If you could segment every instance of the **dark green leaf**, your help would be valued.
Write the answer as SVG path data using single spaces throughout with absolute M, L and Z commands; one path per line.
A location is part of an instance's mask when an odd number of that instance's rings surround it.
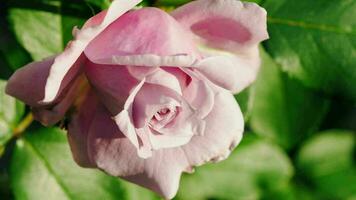
M 148 193 L 142 189 L 136 189 L 137 186 L 124 184 L 117 178 L 106 175 L 98 170 L 92 169 L 85 169 L 78 166 L 74 163 L 69 148 L 66 137 L 64 132 L 56 128 L 48 129 L 43 128 L 33 132 L 26 133 L 24 137 L 18 140 L 15 147 L 10 168 L 10 174 L 12 185 L 14 189 L 14 194 L 17 200 L 36 200 L 40 199 L 61 200 L 69 199 L 73 200 L 102 199 L 108 200 L 121 199 L 130 199 L 136 195 Z M 131 190 L 124 190 L 130 186 Z M 131 194 L 131 191 L 137 192 Z M 136 199 L 142 199 L 140 196 Z
M 268 15 L 268 26 L 270 38 L 266 43 L 267 50 L 270 52 L 277 62 L 282 65 L 283 70 L 287 71 L 290 75 L 300 80 L 307 86 L 352 99 L 356 101 L 356 5 L 356 1 L 352 0 L 342 0 L 338 1 L 322 0 L 301 0 L 297 1 L 281 0 L 266 0 L 263 6 L 267 9 Z
M 155 4 L 157 6 L 171 6 L 175 7 L 180 6 L 189 2 L 193 0 L 157 0 Z
M 0 148 L 4 147 L 3 146 L 11 137 L 14 129 L 20 120 L 24 112 L 24 105 L 20 102 L 16 100 L 16 99 L 5 94 L 5 91 L 6 81 L 4 81 L 0 80 Z
M 9 28 L 9 25 L 6 19 L 7 14 L 7 10 L 6 6 L 0 6 L 0 45 L 0 79 L 7 79 L 13 72 L 13 71 L 22 66 L 32 60 L 26 51 L 26 50 L 22 48 L 20 44 L 17 42 L 15 37 Z
M 217 164 L 210 164 L 197 168 L 195 173 L 191 175 L 184 175 L 181 184 L 181 188 L 178 195 L 178 199 L 191 199 L 198 200 L 210 198 L 243 200 L 248 199 L 261 199 L 266 191 L 275 190 L 280 187 L 284 187 L 289 181 L 293 173 L 293 168 L 288 158 L 281 149 L 276 146 L 247 134 L 243 140 L 242 144 L 237 148 L 227 160 Z
M 109 0 L 85 0 L 85 2 L 86 2 L 90 5 L 88 6 L 92 5 L 96 6 L 102 9 L 102 10 L 107 9 L 110 5 L 111 1 Z
M 279 144 L 283 147 L 288 149 L 291 148 L 317 127 L 324 116 L 327 110 L 329 103 L 324 97 L 305 87 L 298 82 L 281 71 L 277 64 L 273 61 L 265 51 L 261 50 L 262 64 L 259 74 L 253 88 L 253 97 L 249 97 L 252 102 L 252 106 L 250 120 L 250 124 L 253 130 L 257 134 L 272 140 Z
M 310 182 L 319 190 L 325 194 L 329 199 L 348 199 L 356 198 L 356 169 L 353 158 L 356 147 L 356 137 L 355 133 L 346 131 L 338 131 L 328 131 L 314 137 L 307 141 L 299 152 L 297 159 L 298 168 L 302 176 L 306 178 Z

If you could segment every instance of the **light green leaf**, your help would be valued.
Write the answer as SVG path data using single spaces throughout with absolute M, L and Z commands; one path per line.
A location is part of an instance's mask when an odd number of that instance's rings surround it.
M 270 38 L 266 43 L 267 50 L 271 53 L 273 57 L 282 67 L 287 72 L 292 76 L 302 81 L 306 86 L 356 100 L 356 5 L 356 1 L 352 0 L 329 1 L 327 0 L 301 0 L 297 1 L 283 0 L 266 0 L 263 6 L 267 9 L 268 15 L 268 27 Z
M 208 164 L 204 166 L 196 168 L 196 172 L 191 175 L 184 175 L 181 182 L 181 187 L 177 197 L 182 200 L 189 199 L 199 200 L 208 199 L 232 199 L 236 200 L 255 199 L 261 199 L 266 191 L 275 190 L 280 187 L 284 187 L 289 181 L 293 174 L 293 168 L 289 159 L 280 148 L 267 142 L 249 135 L 249 132 L 237 148 L 228 159 L 217 164 Z
M 241 92 L 235 95 L 235 98 L 239 105 L 244 117 L 246 124 L 249 120 L 250 114 L 251 114 L 253 99 L 254 87 L 252 86 L 249 87 L 245 89 Z
M 19 123 L 24 112 L 24 108 L 25 106 L 14 98 L 5 94 L 5 91 L 6 81 L 0 80 L 0 147 L 4 147 L 2 146 L 11 138 L 13 131 L 18 123 Z
M 68 3 L 68 6 L 65 0 L 41 1 L 34 1 L 35 6 L 30 5 L 33 2 L 23 2 L 22 4 L 18 5 L 14 2 L 15 5 L 9 9 L 9 21 L 19 42 L 30 54 L 34 60 L 39 60 L 61 52 L 72 37 L 72 30 L 74 26 L 81 26 L 87 18 L 91 16 L 91 11 L 89 7 L 79 7 L 78 11 L 75 3 L 74 5 Z M 85 9 L 83 14 L 83 8 Z
M 76 165 L 70 152 L 66 137 L 64 132 L 55 128 L 43 128 L 35 131 L 26 133 L 24 137 L 18 140 L 15 147 L 10 167 L 10 172 L 11 182 L 14 194 L 17 200 L 42 200 L 40 199 L 61 200 L 70 199 L 72 200 L 103 199 L 107 200 L 128 199 L 134 195 L 128 190 L 124 190 L 128 187 L 117 178 L 109 176 L 98 170 L 92 169 L 85 169 Z M 135 189 L 132 184 L 133 190 L 138 191 L 136 195 L 145 194 L 140 192 L 140 189 Z M 137 197 L 137 200 L 143 198 Z
M 306 88 L 296 80 L 287 76 L 287 74 L 282 72 L 278 66 L 263 49 L 261 49 L 262 65 L 256 81 L 253 86 L 253 91 L 249 98 L 252 103 L 250 118 L 250 124 L 254 132 L 279 144 L 286 149 L 290 149 L 300 141 L 307 135 L 316 129 L 323 118 L 329 106 L 329 100 L 311 90 Z
M 333 199 L 339 199 L 356 198 L 356 168 L 354 162 L 354 152 L 356 148 L 356 136 L 354 132 L 335 130 L 331 130 L 319 134 L 307 141 L 300 150 L 297 157 L 297 165 L 302 176 L 310 182 L 327 197 Z
M 61 17 L 57 14 L 44 11 L 37 11 L 25 9 L 18 8 L 10 9 L 10 18 L 13 25 L 14 31 L 18 39 L 18 40 L 31 55 L 34 60 L 40 60 L 44 58 L 55 54 L 61 52 L 63 48 L 60 21 Z

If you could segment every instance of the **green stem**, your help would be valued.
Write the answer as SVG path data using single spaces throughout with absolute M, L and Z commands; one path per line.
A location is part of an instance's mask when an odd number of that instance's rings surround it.
M 32 113 L 29 113 L 18 125 L 14 130 L 13 133 L 13 137 L 17 137 L 21 136 L 21 135 L 33 121 L 34 119 Z

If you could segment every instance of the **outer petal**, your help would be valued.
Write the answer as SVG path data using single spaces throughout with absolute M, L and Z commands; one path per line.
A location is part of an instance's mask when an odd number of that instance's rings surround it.
M 61 87 L 61 92 L 53 102 L 46 104 L 40 103 L 40 100 L 44 98 L 46 80 L 50 71 L 50 67 L 54 61 L 54 56 L 41 61 L 31 63 L 21 68 L 14 73 L 8 82 L 6 90 L 8 94 L 21 100 L 32 107 L 36 119 L 45 125 L 51 125 L 59 121 L 63 117 L 75 98 L 83 83 L 83 78 L 78 79 L 78 76 L 81 70 L 81 67 L 78 63 L 86 57 L 81 56 L 64 78 Z
M 268 38 L 266 23 L 266 11 L 254 3 L 242 2 L 235 0 L 198 0 L 187 4 L 177 9 L 171 13 L 173 17 L 192 32 L 202 42 L 211 47 L 233 51 L 241 51 L 246 48 L 249 48 Z
M 88 145 L 91 159 L 96 163 L 98 167 L 112 175 L 121 177 L 129 181 L 150 189 L 156 192 L 167 199 L 171 199 L 176 193 L 178 189 L 179 181 L 182 171 L 189 170 L 189 164 L 187 161 L 183 151 L 179 148 L 175 148 L 155 151 L 151 157 L 147 159 L 143 159 L 138 156 L 134 146 L 119 130 L 113 120 L 109 117 L 110 113 L 102 106 L 98 106 L 97 111 L 92 122 L 93 122 L 89 131 L 89 141 Z
M 205 132 L 203 136 L 195 135 L 188 144 L 182 147 L 186 154 L 190 164 L 195 166 L 203 164 L 209 161 L 215 162 L 226 158 L 235 147 L 241 140 L 244 127 L 244 123 L 242 114 L 238 105 L 232 94 L 228 91 L 219 87 L 213 87 L 215 94 L 215 103 L 213 109 L 205 119 L 206 123 Z
M 194 66 L 199 68 L 198 70 L 215 83 L 233 92 L 239 92 L 250 84 L 255 79 L 260 64 L 258 50 L 258 44 L 262 41 L 268 38 L 266 23 L 266 13 L 264 9 L 253 3 L 242 2 L 235 0 L 198 0 L 187 4 L 179 8 L 172 12 L 172 16 L 191 32 L 196 37 L 196 42 L 200 44 L 200 51 L 208 58 L 198 61 Z
M 57 96 L 61 86 L 61 82 L 73 65 L 78 59 L 88 44 L 92 40 L 114 21 L 124 13 L 138 4 L 141 0 L 116 0 L 112 2 L 112 3 L 104 18 L 102 19 L 103 12 L 98 18 L 94 18 L 85 25 L 82 30 L 74 31 L 76 36 L 75 40 L 71 41 L 68 45 L 65 51 L 56 57 L 52 66 L 51 66 L 49 75 L 46 83 L 45 90 L 45 95 L 42 101 L 47 103 L 53 101 Z M 100 21 L 100 24 L 96 24 Z
M 50 67 L 54 61 L 54 57 L 50 57 L 42 61 L 36 62 L 31 63 L 17 70 L 11 77 L 8 82 L 6 89 L 6 93 L 19 99 L 24 102 L 28 105 L 33 106 L 37 106 L 41 105 L 38 103 L 44 96 L 44 89 L 47 77 L 49 73 Z
M 104 64 L 101 61 L 109 60 L 122 65 L 132 65 L 145 66 L 149 65 L 160 66 L 161 62 L 170 63 L 177 60 L 178 58 L 173 56 L 178 56 L 181 61 L 183 55 L 196 55 L 196 50 L 190 39 L 189 33 L 184 29 L 169 15 L 163 11 L 156 8 L 143 8 L 141 9 L 132 11 L 125 14 L 114 22 L 91 42 L 85 50 L 85 53 L 92 62 Z
M 66 113 L 70 108 L 72 106 L 76 99 L 81 98 L 80 96 L 84 94 L 89 87 L 86 78 L 82 75 L 74 80 L 74 81 L 71 85 L 68 91 L 63 92 L 64 94 L 58 99 L 58 103 L 36 107 L 32 107 L 32 111 L 36 120 L 40 121 L 44 126 L 52 125 L 56 123 L 62 119 Z
M 95 167 L 95 163 L 90 160 L 88 149 L 88 144 L 89 130 L 90 130 L 98 107 L 102 107 L 102 106 L 98 99 L 93 91 L 89 91 L 79 106 L 77 112 L 71 116 L 69 125 L 68 126 L 68 139 L 74 159 L 80 166 L 85 167 Z

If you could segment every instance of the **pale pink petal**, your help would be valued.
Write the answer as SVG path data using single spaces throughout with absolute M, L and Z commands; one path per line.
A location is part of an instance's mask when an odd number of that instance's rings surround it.
M 136 78 L 136 79 L 141 80 L 146 76 L 154 72 L 159 68 L 157 67 L 152 67 L 136 66 L 126 66 L 126 67 L 131 75 Z
M 59 95 L 50 103 L 45 104 L 40 102 L 44 98 L 46 80 L 49 74 L 50 68 L 54 60 L 54 56 L 41 61 L 31 63 L 21 68 L 14 73 L 9 80 L 7 85 L 6 92 L 10 95 L 15 97 L 23 101 L 27 104 L 30 105 L 34 113 L 35 118 L 43 124 L 46 125 L 52 125 L 58 122 L 64 115 L 71 105 L 80 90 L 79 86 L 83 86 L 83 78 L 77 78 L 81 72 L 81 66 L 77 63 L 86 58 L 83 54 L 78 60 L 64 78 L 61 85 L 61 89 Z
M 226 55 L 214 56 L 208 57 L 197 62 L 194 66 L 195 68 L 210 80 L 216 84 L 235 93 L 237 93 L 241 91 L 251 84 L 255 80 L 258 73 L 258 69 L 260 64 L 258 49 L 256 47 L 255 52 L 250 55 L 255 54 L 253 59 L 246 59 L 242 57 L 231 55 L 230 56 Z
M 89 61 L 85 65 L 85 73 L 89 81 L 99 95 L 99 97 L 104 104 L 109 109 L 113 116 L 120 112 L 124 109 L 124 105 L 132 90 L 136 86 L 141 82 L 132 75 L 125 66 L 109 65 L 103 65 L 95 64 Z
M 140 54 L 142 55 L 138 55 L 118 56 L 114 55 L 108 58 L 102 58 L 94 60 L 91 61 L 98 64 L 117 65 L 132 65 L 136 66 L 157 67 L 161 66 L 174 67 L 178 66 L 183 67 L 193 67 L 194 63 L 196 63 L 198 59 L 197 60 L 196 56 L 184 54 L 162 56 L 151 54 Z
M 182 172 L 191 170 L 189 164 L 182 150 L 178 148 L 174 148 L 162 150 L 154 151 L 150 158 L 144 159 L 138 157 L 136 149 L 129 139 L 121 133 L 114 122 L 109 116 L 110 113 L 103 107 L 99 106 L 90 129 L 89 142 L 88 146 L 92 160 L 96 162 L 97 166 L 113 176 L 119 176 L 129 181 L 150 189 L 156 192 L 167 199 L 173 198 L 178 190 L 180 177 Z
M 196 50 L 194 45 L 190 39 L 189 33 L 185 30 L 169 15 L 160 9 L 154 8 L 142 8 L 142 9 L 130 11 L 122 16 L 114 22 L 91 42 L 85 50 L 85 53 L 92 62 L 103 64 L 113 64 L 100 62 L 107 60 L 122 65 L 130 65 L 145 66 L 149 65 L 158 66 L 162 62 L 170 63 L 175 60 L 181 59 L 182 56 L 178 57 L 173 57 L 171 56 L 188 55 L 196 55 Z M 147 59 L 151 63 L 146 63 Z
M 144 67 L 138 67 L 134 72 L 132 69 L 133 67 L 128 67 L 116 65 L 105 65 L 97 64 L 87 61 L 85 68 L 85 72 L 92 86 L 96 88 L 98 94 L 100 94 L 101 100 L 107 107 L 111 111 L 112 115 L 116 115 L 122 110 L 125 103 L 132 89 L 139 84 L 141 80 L 145 79 L 145 82 L 164 86 L 173 90 L 180 94 L 182 93 L 179 82 L 176 77 L 169 73 L 159 68 L 152 68 L 148 69 Z
M 192 136 L 191 132 L 185 133 L 180 133 L 179 135 L 175 134 L 174 135 L 164 134 L 165 135 L 162 134 L 149 132 L 148 137 L 149 137 L 149 141 L 151 144 L 153 150 L 157 150 L 165 148 L 170 148 L 180 146 L 186 144 L 191 140 Z
M 40 106 L 39 102 L 44 96 L 44 89 L 47 77 L 49 73 L 50 67 L 54 61 L 54 57 L 50 57 L 42 61 L 37 62 L 33 62 L 17 70 L 10 78 L 6 87 L 6 93 L 19 99 L 28 105 L 33 106 Z
M 211 88 L 208 84 L 208 80 L 205 78 L 189 69 L 181 68 L 181 70 L 188 74 L 190 77 L 190 82 L 183 92 L 183 96 L 196 111 L 197 112 L 197 116 L 201 119 L 205 118 L 211 111 L 214 105 L 214 97 L 215 95 Z
M 88 44 L 107 27 L 115 20 L 123 14 L 132 8 L 140 2 L 140 0 L 116 0 L 112 2 L 112 3 L 104 18 L 100 24 L 95 24 L 99 21 L 101 21 L 101 14 L 98 19 L 93 19 L 93 21 L 88 23 L 89 25 L 84 27 L 81 31 L 77 30 L 75 36 L 77 37 L 72 41 L 70 42 L 64 52 L 57 56 L 54 61 L 53 65 L 51 66 L 49 76 L 48 76 L 45 88 L 45 93 L 44 97 L 42 101 L 46 103 L 53 101 L 56 97 L 60 91 L 61 83 L 64 78 L 68 72 L 81 55 Z
M 36 120 L 41 122 L 42 124 L 46 126 L 53 125 L 62 119 L 73 103 L 76 99 L 81 98 L 81 95 L 84 95 L 86 91 L 89 87 L 86 78 L 83 76 L 79 76 L 81 77 L 76 78 L 68 90 L 63 92 L 63 96 L 59 96 L 58 103 L 54 103 L 53 105 L 45 105 L 36 107 L 32 107 L 32 111 Z
M 174 18 L 184 26 L 190 30 L 196 35 L 197 39 L 209 46 L 216 48 L 239 52 L 249 48 L 268 38 L 266 22 L 266 11 L 255 3 L 243 2 L 236 0 L 197 0 L 184 5 L 175 10 L 171 13 Z
M 156 72 L 150 74 L 145 77 L 146 79 L 146 83 L 154 84 L 156 85 L 160 85 L 170 89 L 176 92 L 181 95 L 182 93 L 182 89 L 178 80 L 175 76 L 159 68 L 155 71 Z
M 102 106 L 98 99 L 93 91 L 89 91 L 85 97 L 81 105 L 77 109 L 79 110 L 71 116 L 70 121 L 68 127 L 68 132 L 67 136 L 74 159 L 80 166 L 85 167 L 96 167 L 94 163 L 90 159 L 88 149 L 88 141 L 89 131 L 93 123 L 94 117 L 97 111 L 97 108 Z
M 145 83 L 140 89 L 136 95 L 132 107 L 132 117 L 134 121 L 135 127 L 140 128 L 146 125 L 156 112 L 168 106 L 175 107 L 181 105 L 179 94 L 173 92 L 174 91 L 160 85 Z
M 134 126 L 133 115 L 133 103 L 136 96 L 139 91 L 142 87 L 145 81 L 145 79 L 143 79 L 139 84 L 132 89 L 124 105 L 124 107 L 122 111 L 113 118 L 113 119 L 121 132 L 128 138 L 137 150 L 138 155 L 142 158 L 146 158 L 150 157 L 152 152 L 151 148 L 146 141 L 145 143 L 141 140 L 146 139 L 148 139 L 143 136 L 142 132 L 144 132 L 143 130 L 139 130 Z
M 170 73 L 176 77 L 179 82 L 180 86 L 182 90 L 185 90 L 187 86 L 191 83 L 192 79 L 189 75 L 180 68 L 178 67 L 162 67 L 160 68 L 164 70 L 169 73 Z
M 212 110 L 205 119 L 206 124 L 205 133 L 201 136 L 197 135 L 193 136 L 191 140 L 188 144 L 181 147 L 185 152 L 190 164 L 195 166 L 204 164 L 209 161 L 219 161 L 226 158 L 235 147 L 241 140 L 244 127 L 243 117 L 239 107 L 233 95 L 228 91 L 222 88 L 212 86 L 215 93 L 215 103 Z
M 200 60 L 192 66 L 198 67 L 205 76 L 218 85 L 236 93 L 247 87 L 256 77 L 260 63 L 258 51 L 258 44 L 262 41 L 268 38 L 266 23 L 266 11 L 254 3 L 242 2 L 235 0 L 198 0 L 187 4 L 177 9 L 171 13 L 174 18 L 190 31 L 195 36 L 195 40 L 199 45 L 200 52 L 204 55 L 205 59 Z

